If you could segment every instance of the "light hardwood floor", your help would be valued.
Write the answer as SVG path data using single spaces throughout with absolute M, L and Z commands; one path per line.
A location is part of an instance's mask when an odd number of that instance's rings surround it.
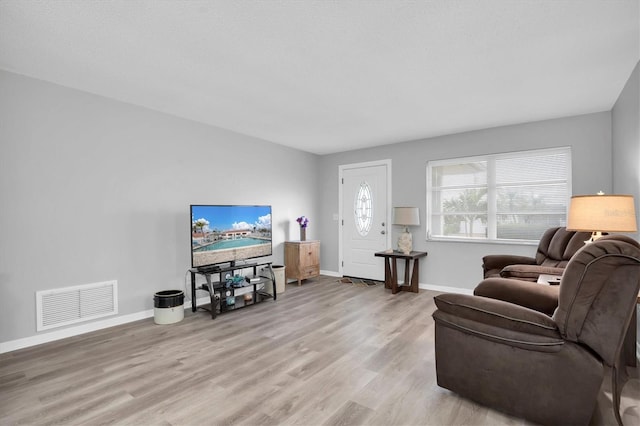
M 186 312 L 184 321 L 169 325 L 155 325 L 152 318 L 80 336 L 0 355 L 0 425 L 22 424 L 251 425 L 524 425 L 528 423 L 478 405 L 437 386 L 435 379 L 434 349 L 433 292 L 391 294 L 381 286 L 368 287 L 339 283 L 335 277 L 322 277 L 307 281 L 300 287 L 289 285 L 279 299 L 221 315 L 212 321 L 207 311 Z M 640 388 L 637 370 L 623 390 L 622 407 L 624 424 L 639 424 Z M 596 424 L 615 424 L 610 403 L 611 395 L 605 382 L 591 423 Z

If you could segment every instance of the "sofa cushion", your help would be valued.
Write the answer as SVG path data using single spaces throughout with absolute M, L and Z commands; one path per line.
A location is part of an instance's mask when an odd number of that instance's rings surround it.
M 568 262 L 577 251 L 584 246 L 585 241 L 590 238 L 590 233 L 584 232 L 567 231 L 566 228 L 551 228 L 544 233 L 539 243 L 536 255 L 536 262 L 540 265 L 554 267 L 565 267 Z

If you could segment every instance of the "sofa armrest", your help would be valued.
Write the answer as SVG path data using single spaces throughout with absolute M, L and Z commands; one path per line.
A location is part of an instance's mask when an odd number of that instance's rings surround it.
M 526 280 L 531 281 L 536 281 L 541 274 L 557 275 L 560 276 L 564 273 L 564 268 L 537 265 L 523 264 L 512 264 L 504 267 L 500 272 L 500 276 L 504 278 L 509 278 Z
M 487 278 L 491 276 L 499 276 L 500 271 L 506 266 L 514 264 L 523 264 L 536 265 L 536 260 L 532 257 L 501 254 L 496 255 L 488 255 L 483 257 L 483 265 L 484 277 Z
M 534 282 L 503 278 L 490 278 L 484 280 L 478 284 L 474 290 L 474 295 L 500 300 L 516 304 L 545 314 L 551 317 L 558 305 L 559 286 L 554 286 L 539 284 Z
M 477 296 L 458 294 L 441 294 L 434 298 L 437 308 L 433 315 L 435 321 L 441 325 L 454 328 L 464 333 L 505 344 L 530 350 L 543 351 L 547 352 L 560 350 L 564 342 L 553 319 L 542 313 L 514 304 L 498 300 Z

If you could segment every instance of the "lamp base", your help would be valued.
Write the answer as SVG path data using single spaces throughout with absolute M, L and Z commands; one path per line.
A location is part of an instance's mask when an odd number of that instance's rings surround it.
M 603 236 L 602 232 L 598 231 L 593 231 L 590 239 L 585 241 L 585 245 L 586 244 L 594 242 Z
M 401 233 L 398 239 L 398 251 L 399 251 L 406 255 L 410 254 L 412 250 L 412 234 L 408 232 L 408 228 L 405 228 L 405 232 Z

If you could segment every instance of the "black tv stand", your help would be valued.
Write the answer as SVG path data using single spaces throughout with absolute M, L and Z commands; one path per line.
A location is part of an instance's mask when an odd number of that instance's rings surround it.
M 196 267 L 198 273 L 202 274 L 223 272 L 233 270 L 238 270 L 246 267 L 247 268 L 252 267 L 258 265 L 255 263 L 243 263 L 237 264 L 236 261 L 230 261 L 228 266 L 222 266 L 219 264 Z
M 270 262 L 262 263 L 249 263 L 237 264 L 233 261 L 229 266 L 222 267 L 218 266 L 211 268 L 190 268 L 191 280 L 191 291 L 192 313 L 197 311 L 196 290 L 208 291 L 210 299 L 210 308 L 204 310 L 210 310 L 212 319 L 216 318 L 217 310 L 221 313 L 259 303 L 266 299 L 273 298 L 274 302 L 277 298 L 275 278 Z M 239 271 L 244 269 L 252 269 L 254 275 L 260 278 L 251 282 L 244 282 L 239 286 L 233 286 L 227 287 L 223 275 L 226 271 L 233 275 L 235 271 Z M 196 287 L 196 275 L 205 276 L 206 282 Z M 271 283 L 272 293 L 266 292 L 267 283 Z M 243 296 L 251 293 L 251 300 L 245 301 Z M 218 281 L 212 281 L 212 274 L 218 274 Z M 262 267 L 264 274 L 258 275 L 258 267 Z
M 210 266 L 200 267 L 196 268 L 198 273 L 203 274 L 209 274 L 219 272 L 220 268 L 220 267 L 216 265 L 217 266 Z

